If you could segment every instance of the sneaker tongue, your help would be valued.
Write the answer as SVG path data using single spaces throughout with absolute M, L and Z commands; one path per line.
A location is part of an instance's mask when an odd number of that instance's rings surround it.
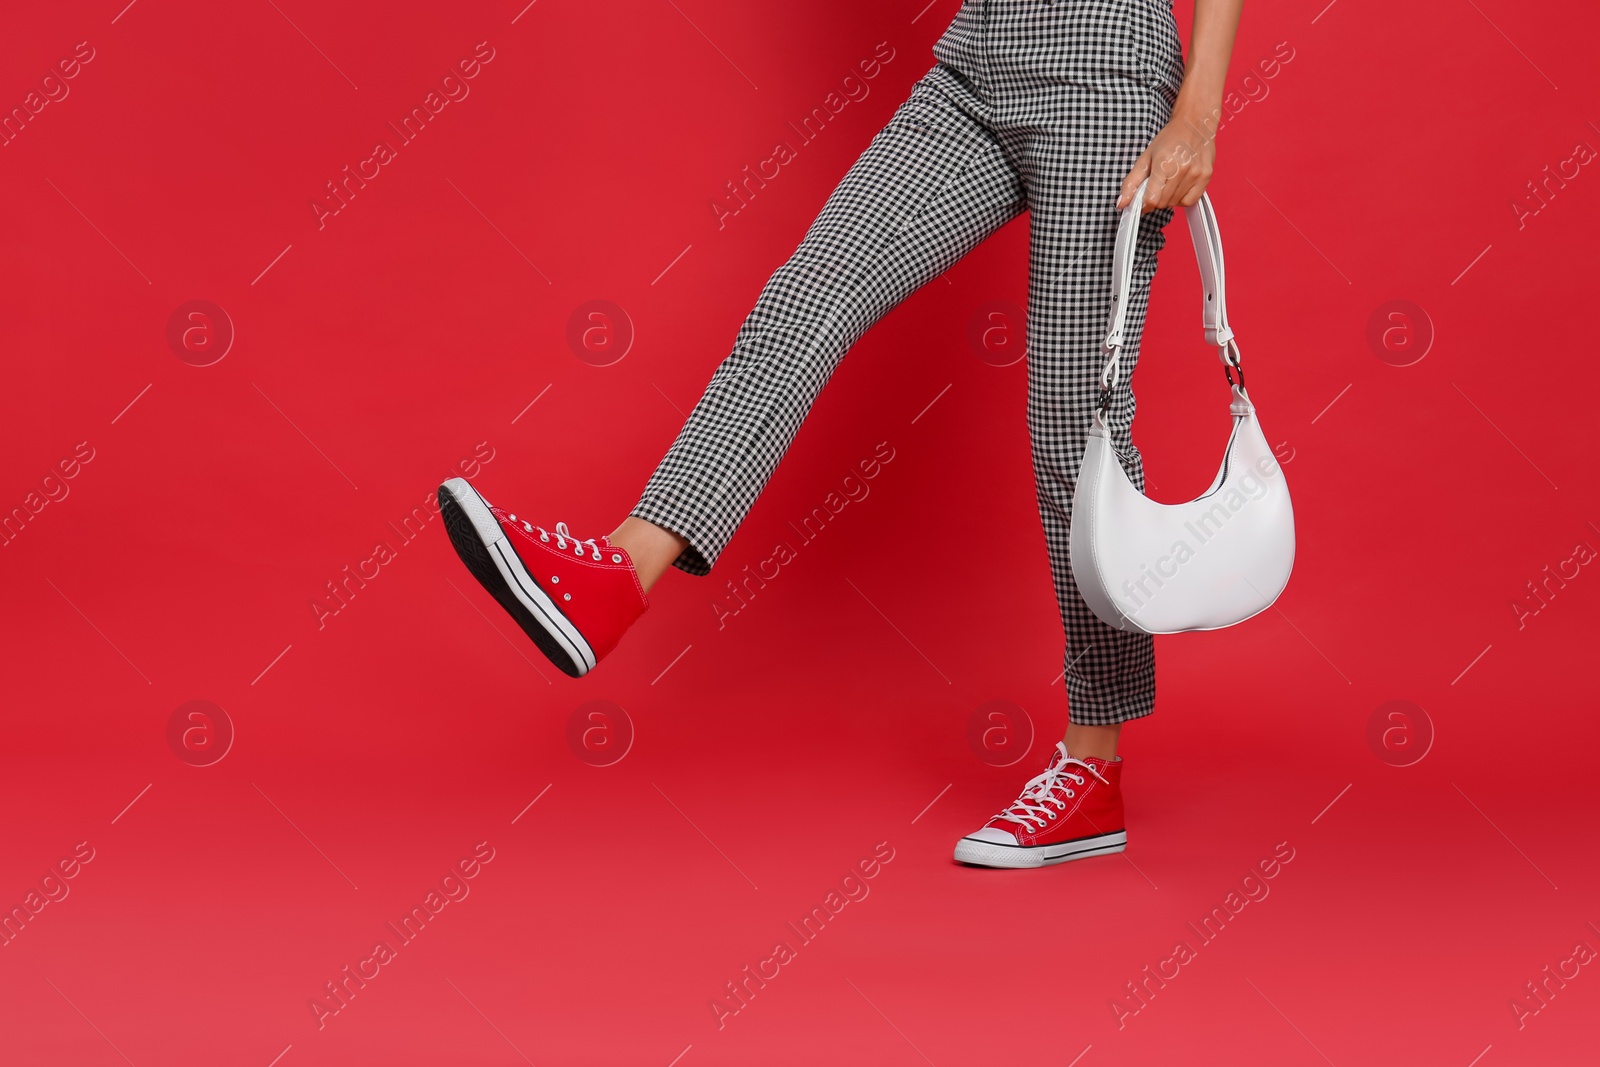
M 1093 765 L 1099 770 L 1114 761 L 1102 757 L 1094 756 L 1074 756 L 1071 758 Z M 1064 762 L 1065 751 L 1064 747 L 1058 750 L 1056 755 L 1052 760 L 1052 767 Z
M 1069 755 L 1063 741 L 1058 746 L 1049 766 L 1053 769 L 1062 767 Z M 1103 757 L 1070 757 L 1091 765 L 1095 771 L 1103 773 L 1108 762 Z M 1057 778 L 1053 788 L 1058 791 L 1075 785 L 1064 775 Z M 1070 772 L 1076 774 L 1082 774 L 1081 769 Z

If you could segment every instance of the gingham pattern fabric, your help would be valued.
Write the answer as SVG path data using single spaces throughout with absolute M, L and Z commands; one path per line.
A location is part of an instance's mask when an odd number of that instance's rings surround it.
M 1031 213 L 1027 409 L 1038 498 L 1066 640 L 1064 667 L 1072 722 L 1107 725 L 1151 713 L 1155 694 L 1152 638 L 1109 628 L 1082 602 L 1069 567 L 1069 525 L 1073 488 L 1098 390 L 1101 344 L 1108 323 L 1119 182 L 1170 115 L 1183 74 L 1181 47 L 1170 7 L 1164 0 L 967 0 L 933 50 L 936 61 L 839 184 L 791 257 L 773 274 L 632 514 L 682 535 L 690 544 L 674 565 L 691 574 L 706 575 L 762 490 L 822 388 L 853 343 L 877 320 L 1024 209 Z M 1142 489 L 1142 464 L 1130 437 L 1135 405 L 1130 385 L 1162 232 L 1172 213 L 1163 209 L 1145 217 L 1140 231 L 1121 383 L 1114 392 L 1108 422 L 1129 475 Z

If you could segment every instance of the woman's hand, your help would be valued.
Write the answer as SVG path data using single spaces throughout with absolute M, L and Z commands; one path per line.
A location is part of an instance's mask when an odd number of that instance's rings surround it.
M 1222 113 L 1223 88 L 1244 0 L 1195 0 L 1193 26 L 1184 79 L 1176 99 L 1171 120 L 1149 145 L 1123 180 L 1117 206 L 1119 210 L 1128 205 L 1142 180 L 1151 179 L 1142 210 L 1195 205 L 1211 179 L 1215 156 L 1215 137 Z
M 1195 205 L 1212 177 L 1215 157 L 1215 131 L 1221 108 L 1208 113 L 1187 109 L 1175 111 L 1172 119 L 1151 142 L 1122 182 L 1117 206 L 1119 210 L 1127 206 L 1147 176 L 1150 180 L 1142 209 L 1146 213 L 1157 209 Z

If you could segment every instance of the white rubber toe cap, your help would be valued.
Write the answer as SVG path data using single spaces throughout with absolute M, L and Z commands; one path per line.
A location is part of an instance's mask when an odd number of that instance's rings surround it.
M 986 827 L 968 835 L 966 839 L 992 844 L 1008 846 L 1016 846 L 1020 843 L 1012 833 L 994 827 Z

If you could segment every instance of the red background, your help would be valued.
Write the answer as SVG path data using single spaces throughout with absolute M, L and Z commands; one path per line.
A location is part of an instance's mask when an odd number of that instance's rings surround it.
M 2 547 L 6 734 L 0 903 L 15 908 L 80 841 L 95 855 L 0 951 L 0 1059 L 16 1064 L 648 1064 L 1329 1063 L 1548 1064 L 1593 1062 L 1600 981 L 1586 966 L 1519 1020 L 1510 1002 L 1582 943 L 1600 948 L 1592 656 L 1600 582 L 1588 565 L 1518 618 L 1527 583 L 1599 546 L 1591 316 L 1600 180 L 1587 165 L 1535 201 L 1525 184 L 1600 144 L 1592 4 L 1251 0 L 1229 82 L 1246 105 L 1224 128 L 1213 190 L 1229 252 L 1233 314 L 1268 437 L 1283 446 L 1299 519 L 1299 566 L 1277 609 L 1222 633 L 1162 638 L 1158 712 L 1125 732 L 1129 852 L 1028 874 L 956 868 L 950 846 L 1013 795 L 1065 724 L 1060 638 L 1027 461 L 1023 365 L 967 342 L 983 306 L 1025 300 L 1025 217 L 892 313 L 850 355 L 711 579 L 669 574 L 632 635 L 592 678 L 574 682 L 549 667 L 457 563 L 436 521 L 404 545 L 391 529 L 484 441 L 494 453 L 475 481 L 493 501 L 597 535 L 628 509 L 756 297 L 844 171 L 924 71 L 957 2 L 646 0 L 429 5 L 114 1 L 9 13 L 0 104 L 13 108 L 82 40 L 94 56 L 0 153 L 8 340 L 0 426 L 0 507 L 43 505 Z M 1174 226 L 1138 371 L 1139 435 L 1157 498 L 1185 499 L 1210 481 L 1225 429 L 1222 376 L 1198 340 L 1193 258 Z M 470 888 L 320 1028 L 310 1002 L 481 841 L 495 851 Z M 712 601 L 742 566 L 762 558 L 881 441 L 896 457 L 820 537 L 719 631 Z M 719 231 L 709 202 L 886 40 L 895 56 L 815 142 Z M 882 841 L 894 850 L 870 889 L 720 1028 L 709 1004 Z M 309 204 L 483 40 L 494 50 L 469 88 L 321 229 Z M 1121 1025 L 1112 1002 L 1283 841 L 1295 855 L 1225 930 Z M 168 318 L 191 299 L 223 308 L 236 335 L 222 360 L 195 367 L 167 343 Z M 220 705 L 236 735 L 220 763 L 192 766 L 167 739 L 173 711 L 192 699 Z M 591 766 L 567 723 L 588 700 L 616 703 L 634 734 L 619 763 Z M 609 367 L 566 340 L 574 310 L 595 299 L 619 305 L 635 339 Z M 974 709 L 997 699 L 1018 705 L 1006 744 L 1033 746 L 1015 766 L 993 767 L 967 741 Z M 383 540 L 397 553 L 320 628 L 312 602 Z M 1373 315 L 1394 299 L 1419 305 L 1393 350 L 1368 343 Z M 68 481 L 43 481 L 83 441 L 94 454 Z M 1373 714 L 1397 699 L 1415 707 L 1371 742 Z M 1293 59 L 1244 81 L 1286 41 Z

